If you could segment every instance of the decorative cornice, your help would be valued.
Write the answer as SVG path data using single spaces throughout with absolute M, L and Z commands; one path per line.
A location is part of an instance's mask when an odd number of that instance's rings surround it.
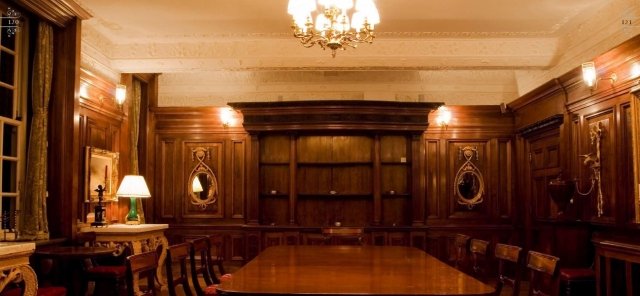
M 91 18 L 91 14 L 76 2 L 73 0 L 15 0 L 21 5 L 27 8 L 43 18 L 61 27 L 65 27 L 67 22 L 74 18 L 78 18 L 84 20 Z
M 249 133 L 256 133 L 270 131 L 340 130 L 401 131 L 423 133 L 428 125 L 428 113 L 442 105 L 444 103 L 408 103 L 381 101 L 322 100 L 321 101 L 257 102 L 247 102 L 229 103 L 229 106 L 242 113 L 243 119 L 243 126 Z
M 563 114 L 558 114 L 553 116 L 552 116 L 534 123 L 521 128 L 515 132 L 521 135 L 521 136 L 526 137 L 534 133 L 548 130 L 559 127 L 563 122 Z

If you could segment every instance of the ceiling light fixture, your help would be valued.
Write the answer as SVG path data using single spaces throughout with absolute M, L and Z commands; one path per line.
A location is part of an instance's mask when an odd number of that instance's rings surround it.
M 289 0 L 288 12 L 293 18 L 293 27 L 294 37 L 298 38 L 303 45 L 308 48 L 317 44 L 324 49 L 328 48 L 332 50 L 332 58 L 336 56 L 336 49 L 344 50 L 348 47 L 356 48 L 358 43 L 372 43 L 374 38 L 374 26 L 379 23 L 380 19 L 377 8 L 373 0 L 355 0 L 355 12 L 349 17 L 346 13 L 354 7 L 354 0 Z M 318 11 L 318 5 L 323 7 Z M 315 14 L 315 22 L 313 16 Z

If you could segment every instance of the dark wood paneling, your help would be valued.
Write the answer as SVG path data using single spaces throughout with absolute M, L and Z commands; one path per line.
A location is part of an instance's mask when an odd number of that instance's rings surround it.
M 426 212 L 427 219 L 442 219 L 443 213 L 439 203 L 442 192 L 441 187 L 446 186 L 446 178 L 440 178 L 442 173 L 441 166 L 438 155 L 441 155 L 439 141 L 431 140 L 427 140 L 425 145 L 426 147 L 426 175 L 427 179 L 426 183 L 427 193 L 426 191 L 427 207 Z
M 232 140 L 231 143 L 232 149 L 230 149 L 232 153 L 231 157 L 232 167 L 232 177 L 226 180 L 230 179 L 231 186 L 230 187 L 232 191 L 230 195 L 231 197 L 231 218 L 239 219 L 243 219 L 245 215 L 245 193 L 246 175 L 245 171 L 246 157 L 245 140 Z
M 155 145 L 159 150 L 158 155 L 159 159 L 156 161 L 162 169 L 156 173 L 157 183 L 156 187 L 157 197 L 153 200 L 159 200 L 155 203 L 159 205 L 159 218 L 173 220 L 177 219 L 176 214 L 182 211 L 182 204 L 177 200 L 174 193 L 176 184 L 173 180 L 175 180 L 181 175 L 178 171 L 178 164 L 177 159 L 181 159 L 177 154 L 177 144 L 174 138 L 170 138 L 168 139 L 163 139 Z

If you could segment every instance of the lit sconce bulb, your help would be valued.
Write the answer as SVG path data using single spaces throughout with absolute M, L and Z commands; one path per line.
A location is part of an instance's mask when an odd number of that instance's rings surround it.
M 126 90 L 126 85 L 121 84 L 117 84 L 116 86 L 115 99 L 117 104 L 121 106 L 122 106 L 126 98 L 126 94 L 127 88 Z
M 631 78 L 636 78 L 640 77 L 640 62 L 636 61 L 638 62 L 634 62 L 631 67 Z
M 231 108 L 222 108 L 220 112 L 220 119 L 222 123 L 225 128 L 228 127 L 233 124 L 234 120 L 234 114 L 233 116 L 234 110 Z
M 593 88 L 596 82 L 597 76 L 596 70 L 594 62 L 586 62 L 582 64 L 582 69 L 583 79 L 585 83 L 586 83 L 588 87 Z
M 438 116 L 436 117 L 436 121 L 438 125 L 446 128 L 448 125 L 452 117 L 452 113 L 444 106 L 440 106 L 438 109 Z

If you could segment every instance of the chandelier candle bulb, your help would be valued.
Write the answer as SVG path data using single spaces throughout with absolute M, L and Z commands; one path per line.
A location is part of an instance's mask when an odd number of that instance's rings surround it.
M 314 0 L 290 0 L 288 6 L 288 13 L 292 15 L 293 21 L 292 27 L 294 35 L 305 47 L 311 47 L 317 44 L 323 49 L 331 49 L 333 58 L 336 54 L 336 50 L 344 50 L 348 47 L 356 48 L 358 43 L 372 43 L 374 38 L 374 26 L 380 22 L 379 13 L 373 0 L 355 0 L 355 10 L 350 18 L 348 11 L 354 8 L 354 0 Z M 315 24 L 313 20 L 312 14 L 315 14 Z M 318 10 L 318 6 L 323 7 Z

